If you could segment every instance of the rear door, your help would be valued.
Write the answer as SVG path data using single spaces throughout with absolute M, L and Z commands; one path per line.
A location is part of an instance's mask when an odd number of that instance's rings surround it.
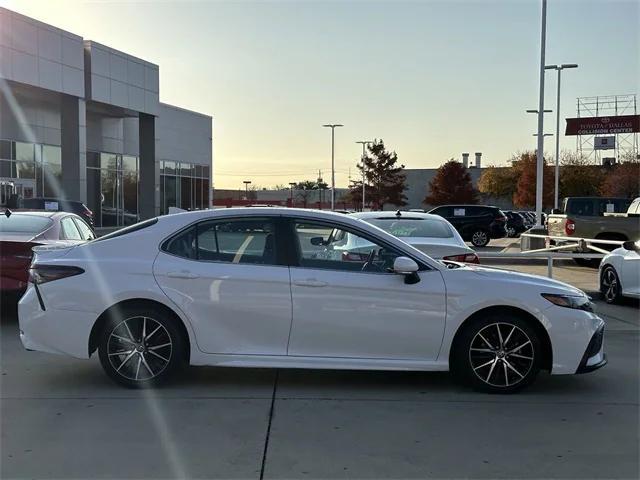
M 195 331 L 197 343 L 201 350 L 208 353 L 264 355 L 285 355 L 292 318 L 289 269 L 279 252 L 279 217 L 249 217 L 205 220 L 185 229 L 164 242 L 154 265 L 154 274 L 159 285 L 168 297 L 176 303 L 189 318 Z

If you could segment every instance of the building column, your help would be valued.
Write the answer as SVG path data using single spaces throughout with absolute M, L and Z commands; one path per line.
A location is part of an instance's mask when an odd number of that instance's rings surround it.
M 155 151 L 155 116 L 140 112 L 139 117 L 139 184 L 138 199 L 139 213 L 141 220 L 151 218 L 159 214 L 159 170 L 157 166 Z
M 81 201 L 86 203 L 87 199 L 86 182 L 86 108 L 85 101 L 76 97 L 68 95 L 62 95 L 61 100 L 61 147 L 62 169 L 62 194 L 68 199 Z

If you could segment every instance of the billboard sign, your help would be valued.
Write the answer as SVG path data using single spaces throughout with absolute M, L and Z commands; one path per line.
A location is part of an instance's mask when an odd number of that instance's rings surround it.
M 604 150 L 615 149 L 615 142 L 616 136 L 608 136 L 606 137 L 598 137 L 594 138 L 594 150 Z
M 640 115 L 626 115 L 622 116 L 594 117 L 570 118 L 566 119 L 566 126 L 565 135 L 591 135 L 604 134 L 604 135 L 633 133 L 640 132 Z

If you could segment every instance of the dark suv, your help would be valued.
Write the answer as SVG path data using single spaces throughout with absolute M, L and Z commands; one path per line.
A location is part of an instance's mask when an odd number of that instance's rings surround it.
M 18 208 L 33 210 L 64 211 L 77 214 L 87 223 L 93 228 L 94 226 L 93 212 L 83 203 L 79 201 L 58 199 L 56 198 L 23 198 L 18 201 Z
M 507 218 L 499 208 L 490 206 L 474 205 L 445 205 L 434 208 L 429 213 L 438 215 L 448 220 L 457 230 L 465 241 L 470 241 L 475 247 L 483 247 L 487 245 L 491 239 L 503 238 L 507 235 L 506 226 Z

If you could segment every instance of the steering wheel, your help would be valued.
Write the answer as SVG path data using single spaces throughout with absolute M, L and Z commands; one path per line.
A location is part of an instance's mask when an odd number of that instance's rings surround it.
M 372 249 L 368 255 L 366 260 L 361 269 L 361 271 L 366 271 L 370 265 L 371 265 L 376 253 L 375 249 Z

